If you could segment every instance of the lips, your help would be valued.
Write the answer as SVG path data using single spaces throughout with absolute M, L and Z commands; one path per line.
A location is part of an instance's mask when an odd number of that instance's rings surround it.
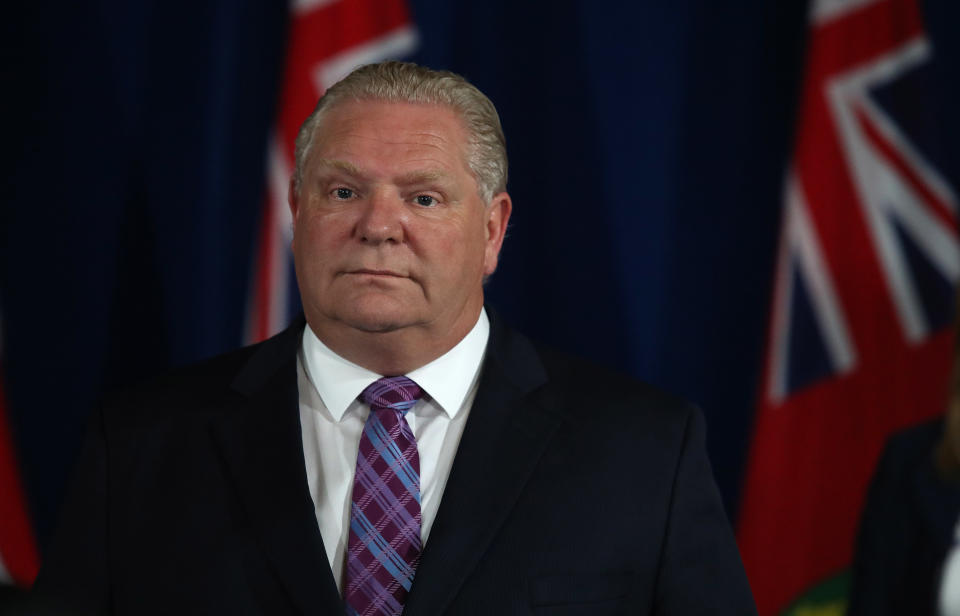
M 398 278 L 407 277 L 402 274 L 389 270 L 367 269 L 358 269 L 347 272 L 351 274 L 391 277 L 396 277 Z

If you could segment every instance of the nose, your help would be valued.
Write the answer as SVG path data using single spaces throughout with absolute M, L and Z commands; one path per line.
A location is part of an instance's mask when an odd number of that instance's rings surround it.
M 357 238 L 362 242 L 371 244 L 390 243 L 403 243 L 404 235 L 403 219 L 406 213 L 402 199 L 393 191 L 385 188 L 374 190 L 364 204 L 361 215 L 357 222 L 356 231 Z

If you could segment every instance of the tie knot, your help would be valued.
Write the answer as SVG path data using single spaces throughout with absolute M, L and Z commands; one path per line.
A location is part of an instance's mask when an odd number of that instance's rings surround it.
M 393 409 L 405 414 L 423 394 L 422 389 L 412 380 L 404 376 L 381 378 L 364 389 L 358 397 L 375 411 L 386 409 Z

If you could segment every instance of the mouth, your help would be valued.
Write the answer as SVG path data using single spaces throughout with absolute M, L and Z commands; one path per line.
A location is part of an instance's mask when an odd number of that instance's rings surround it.
M 380 277 L 403 278 L 407 277 L 402 274 L 389 270 L 363 269 L 347 271 L 348 274 L 356 275 L 375 276 Z

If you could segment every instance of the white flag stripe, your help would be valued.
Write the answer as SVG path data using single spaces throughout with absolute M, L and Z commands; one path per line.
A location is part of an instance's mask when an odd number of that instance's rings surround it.
M 901 155 L 912 171 L 917 174 L 927 187 L 947 208 L 950 212 L 957 213 L 957 198 L 949 184 L 939 172 L 915 149 L 913 145 L 886 114 L 882 112 L 870 97 L 865 97 L 861 102 L 861 108 L 869 117 L 877 129 Z
M 810 23 L 819 25 L 829 21 L 837 19 L 850 12 L 861 8 L 871 4 L 875 4 L 879 0 L 815 0 L 811 3 L 810 14 Z
M 930 60 L 931 54 L 930 45 L 924 35 L 919 34 L 884 54 L 833 78 L 830 84 L 838 83 L 852 91 L 863 92 L 878 84 L 893 81 L 907 71 Z
M 843 150 L 864 215 L 883 270 L 905 339 L 918 344 L 929 334 L 930 328 L 900 241 L 892 224 L 895 218 L 918 248 L 922 250 L 948 280 L 957 281 L 960 250 L 954 229 L 946 227 L 877 149 L 864 132 L 856 113 L 862 109 L 871 123 L 878 117 L 884 117 L 884 124 L 876 124 L 884 138 L 892 136 L 902 142 L 907 142 L 906 138 L 893 128 L 883 112 L 869 101 L 869 88 L 891 81 L 930 57 L 930 47 L 923 38 L 914 38 L 870 64 L 837 77 L 829 84 L 827 94 L 833 116 L 844 144 Z M 925 181 L 933 172 L 921 172 L 927 166 L 915 149 L 911 149 L 911 165 Z M 950 197 L 945 202 L 953 203 L 950 188 L 936 189 Z
M 834 370 L 839 373 L 846 373 L 853 369 L 856 359 L 856 354 L 850 332 L 836 289 L 809 213 L 807 202 L 799 182 L 795 178 L 792 182 L 792 199 L 788 200 L 791 242 L 803 278 L 808 288 L 813 311 Z
M 876 202 L 898 218 L 913 240 L 939 269 L 949 281 L 956 281 L 960 273 L 960 252 L 955 231 L 945 226 L 941 220 L 932 214 L 916 191 L 879 155 L 875 161 L 878 171 L 875 183 L 871 190 L 876 191 Z M 878 196 L 885 192 L 889 199 L 882 199 Z
M 932 50 L 928 39 L 921 35 L 910 40 L 867 66 L 848 73 L 841 78 L 851 97 L 873 122 L 878 131 L 901 153 L 910 168 L 927 184 L 929 189 L 953 212 L 957 212 L 957 197 L 944 177 L 922 156 L 894 122 L 882 111 L 868 94 L 868 89 L 877 84 L 892 81 L 902 74 L 929 61 L 932 56 Z
M 416 29 L 409 25 L 405 25 L 381 37 L 347 50 L 320 64 L 316 69 L 314 75 L 314 84 L 321 93 L 359 66 L 376 62 L 389 58 L 397 58 L 413 52 L 417 44 L 418 40 Z
M 291 7 L 291 12 L 295 15 L 301 15 L 342 0 L 293 0 Z
M 810 215 L 804 193 L 792 169 L 785 184 L 785 207 L 781 235 L 774 295 L 772 357 L 768 358 L 772 367 L 766 393 L 772 402 L 780 402 L 787 394 L 788 386 L 787 379 L 791 346 L 790 327 L 794 293 L 794 262 L 808 291 L 811 307 L 834 372 L 842 374 L 852 371 L 856 364 L 856 352 L 850 331 Z
M 892 296 L 908 340 L 914 343 L 921 343 L 930 332 L 931 324 L 927 322 L 921 299 L 900 241 L 896 236 L 892 222 L 894 216 L 914 243 L 938 268 L 949 281 L 956 281 L 960 254 L 955 237 L 943 227 L 939 219 L 933 217 L 912 189 L 878 156 L 874 161 L 874 172 L 871 188 L 871 209 L 878 212 L 878 226 L 876 233 L 881 234 L 882 257 L 888 271 L 888 278 L 892 283 Z
M 912 297 L 914 290 L 910 278 L 910 272 L 906 264 L 899 241 L 882 204 L 868 203 L 869 197 L 864 197 L 863 208 L 866 212 L 873 241 L 885 274 L 885 279 L 890 290 L 893 303 L 897 311 L 902 330 L 906 339 L 912 341 L 921 341 L 927 331 L 923 314 L 919 302 Z
M 771 367 L 767 382 L 766 395 L 773 404 L 780 401 L 786 396 L 787 347 L 788 343 L 790 307 L 792 299 L 792 258 L 789 237 L 789 204 L 792 197 L 792 187 L 794 183 L 794 174 L 792 168 L 785 182 L 784 210 L 782 215 L 778 245 L 778 251 L 771 311 L 771 342 L 768 352 L 767 365 Z
M 855 115 L 855 109 L 862 97 L 864 83 L 854 75 L 852 79 L 838 78 L 829 88 L 831 105 L 838 131 L 845 143 L 842 149 L 871 235 L 900 323 L 905 339 L 913 341 L 922 339 L 926 331 L 923 315 L 916 302 L 909 299 L 914 289 L 908 279 L 910 273 L 904 262 L 899 241 L 890 223 L 888 209 L 884 203 L 890 195 L 872 189 L 882 176 L 873 149 L 863 133 Z
M 847 161 L 847 165 L 855 177 L 859 167 L 857 157 L 865 154 L 861 146 L 865 140 L 855 114 L 856 109 L 870 110 L 866 104 L 869 88 L 879 83 L 889 82 L 905 71 L 926 60 L 929 53 L 929 47 L 922 38 L 914 39 L 867 65 L 837 76 L 828 82 L 825 94 L 836 125 L 842 137 L 845 147 L 841 148 Z M 860 189 L 863 182 L 855 182 L 856 188 Z

